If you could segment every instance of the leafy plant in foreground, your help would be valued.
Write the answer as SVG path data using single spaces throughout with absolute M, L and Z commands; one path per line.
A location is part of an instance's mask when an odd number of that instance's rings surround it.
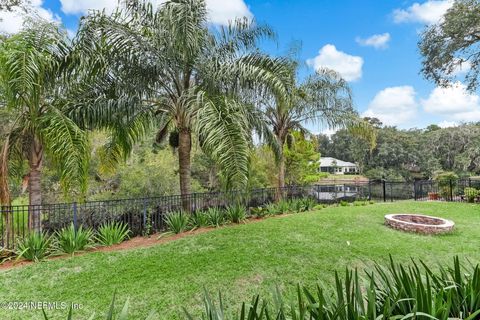
M 60 252 L 71 254 L 75 252 L 84 250 L 92 246 L 93 242 L 93 231 L 90 229 L 84 229 L 81 225 L 76 231 L 73 223 L 68 227 L 64 228 L 59 231 L 55 232 L 55 243 L 56 249 Z
M 229 221 L 233 223 L 239 223 L 246 219 L 247 212 L 245 207 L 243 205 L 239 204 L 233 204 L 235 205 L 228 206 L 226 210 L 226 215 Z
M 208 225 L 214 227 L 218 227 L 222 225 L 225 221 L 225 215 L 224 211 L 219 208 L 215 207 L 213 207 L 208 209 L 205 213 L 206 217 L 207 217 Z
M 130 231 L 127 224 L 120 222 L 109 222 L 111 223 L 106 223 L 101 226 L 100 227 L 95 238 L 101 245 L 108 246 L 120 243 L 129 238 Z
M 41 232 L 32 232 L 22 239 L 18 241 L 16 253 L 19 258 L 23 258 L 32 261 L 37 261 L 41 260 L 50 255 L 52 247 L 52 237 L 45 233 Z
M 476 188 L 468 187 L 464 189 L 464 193 L 466 198 L 467 198 L 467 202 L 472 203 L 476 202 L 475 201 L 475 200 L 480 193 Z
M 208 217 L 205 212 L 202 212 L 199 211 L 192 213 L 190 220 L 192 225 L 196 228 L 200 228 L 205 227 L 209 225 L 209 221 Z
M 173 212 L 166 215 L 165 220 L 165 222 L 169 231 L 176 234 L 186 231 L 189 229 L 189 225 L 190 219 L 188 214 L 181 211 L 176 211 L 178 212 Z
M 413 261 L 413 265 L 395 264 L 392 259 L 387 267 L 375 264 L 372 271 L 367 271 L 365 277 L 361 277 L 357 270 L 346 269 L 343 279 L 336 273 L 333 293 L 318 285 L 314 291 L 306 287 L 297 286 L 295 301 L 286 304 L 278 288 L 274 293 L 274 303 L 262 299 L 257 295 L 248 303 L 242 303 L 235 316 L 230 316 L 230 308 L 226 308 L 220 293 L 218 305 L 213 301 L 207 291 L 204 297 L 204 311 L 201 318 L 192 316 L 185 310 L 187 319 L 223 320 L 227 319 L 236 320 L 311 319 L 337 320 L 366 319 L 430 319 L 447 320 L 452 318 L 473 320 L 480 318 L 480 271 L 479 266 L 464 268 L 456 256 L 452 268 L 440 267 L 438 272 L 434 272 L 421 261 L 421 266 Z

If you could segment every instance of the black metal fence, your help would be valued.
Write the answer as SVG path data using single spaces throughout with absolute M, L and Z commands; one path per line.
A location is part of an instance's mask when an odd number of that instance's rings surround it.
M 475 189 L 480 190 L 480 179 L 452 179 L 450 180 L 437 181 L 433 180 L 417 181 L 414 183 L 415 195 L 415 200 L 420 201 L 434 200 L 439 201 L 445 201 L 464 202 L 468 201 L 475 202 L 480 202 L 480 193 L 477 195 Z
M 94 229 L 107 222 L 124 222 L 128 225 L 133 235 L 140 235 L 146 232 L 160 232 L 166 230 L 165 217 L 168 213 L 181 210 L 186 207 L 193 211 L 201 211 L 211 207 L 225 207 L 235 202 L 241 201 L 246 207 L 258 207 L 275 201 L 280 192 L 285 199 L 311 197 L 319 203 L 333 203 L 341 201 L 352 201 L 361 199 L 383 201 L 392 201 L 402 199 L 412 199 L 414 195 L 414 189 L 411 183 L 379 181 L 359 182 L 352 181 L 339 184 L 303 186 L 289 186 L 282 189 L 272 188 L 257 189 L 246 192 L 242 191 L 222 192 L 195 193 L 184 196 L 177 195 L 136 199 L 129 199 L 51 204 L 46 204 L 39 206 L 20 205 L 0 208 L 0 248 L 14 248 L 18 240 L 28 234 L 31 230 L 40 227 L 44 232 L 52 233 L 68 226 L 72 223 L 77 227 L 81 225 Z

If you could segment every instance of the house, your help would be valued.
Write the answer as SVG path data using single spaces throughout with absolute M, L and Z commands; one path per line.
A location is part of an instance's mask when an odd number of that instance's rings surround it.
M 320 172 L 343 175 L 341 174 L 359 174 L 359 166 L 354 163 L 344 161 L 330 157 L 323 157 L 319 160 L 320 164 L 320 169 L 319 167 Z

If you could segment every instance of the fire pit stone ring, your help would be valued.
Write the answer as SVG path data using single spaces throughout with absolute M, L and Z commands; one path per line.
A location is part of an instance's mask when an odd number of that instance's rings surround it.
M 426 234 L 437 234 L 451 232 L 455 225 L 453 221 L 441 218 L 418 214 L 389 214 L 385 216 L 385 225 L 395 229 L 408 232 L 412 232 Z

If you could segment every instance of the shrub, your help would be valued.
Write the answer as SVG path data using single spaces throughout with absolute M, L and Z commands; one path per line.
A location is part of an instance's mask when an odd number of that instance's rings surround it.
M 440 191 L 440 195 L 445 199 L 449 199 L 453 193 L 453 191 L 457 185 L 458 183 L 458 176 L 453 172 L 438 172 L 436 173 L 435 174 L 435 180 L 438 184 L 439 189 Z
M 468 202 L 470 203 L 474 203 L 475 201 L 475 200 L 480 193 L 476 188 L 468 187 L 464 189 L 464 193 L 466 197 Z
M 239 204 L 233 204 L 235 205 L 228 206 L 226 210 L 226 215 L 228 220 L 233 223 L 239 223 L 246 219 L 246 213 L 247 215 L 246 209 L 243 205 Z
M 193 213 L 192 214 L 190 220 L 191 223 L 194 228 L 200 228 L 205 227 L 209 225 L 209 220 L 207 214 L 204 212 L 197 211 Z
M 326 207 L 327 206 L 320 204 L 315 205 L 312 209 L 315 210 L 320 210 Z
M 348 206 L 349 204 L 350 203 L 344 200 L 341 200 L 340 202 L 340 206 Z
M 326 289 L 322 286 L 317 285 L 315 292 L 310 292 L 311 285 L 303 287 L 297 286 L 296 300 L 286 304 L 279 289 L 273 292 L 274 303 L 261 299 L 258 295 L 253 298 L 250 303 L 242 303 L 235 320 L 303 319 L 347 320 L 354 319 L 436 319 L 440 320 L 457 319 L 478 319 L 480 314 L 480 271 L 479 266 L 465 268 L 460 265 L 458 258 L 454 258 L 453 267 L 447 268 L 440 266 L 439 272 L 434 272 L 422 262 L 411 265 L 396 264 L 391 260 L 389 266 L 374 265 L 373 269 L 366 271 L 364 277 L 360 276 L 357 270 L 346 269 L 344 278 L 335 273 L 334 291 Z M 219 303 L 215 303 L 206 291 L 204 298 L 204 314 L 197 319 L 214 320 L 221 320 L 226 311 L 221 294 L 219 296 Z M 196 319 L 185 310 L 188 320 Z
M 208 225 L 214 227 L 218 227 L 222 225 L 225 221 L 225 216 L 224 211 L 217 207 L 213 207 L 208 209 L 205 213 L 207 220 Z
M 279 210 L 279 209 L 275 203 L 268 203 L 265 208 L 269 216 L 270 215 L 276 215 L 282 213 Z
M 165 222 L 169 231 L 176 234 L 189 230 L 189 225 L 190 219 L 188 214 L 181 211 L 176 211 L 178 212 L 173 212 L 166 215 L 165 220 Z
M 106 223 L 100 226 L 100 227 L 95 238 L 101 245 L 108 246 L 121 243 L 129 237 L 130 231 L 128 227 L 129 226 L 122 222 L 109 222 L 111 223 Z
M 254 207 L 250 208 L 250 214 L 258 218 L 262 218 L 267 216 L 269 215 L 269 211 L 266 207 L 262 207 L 261 206 L 257 207 Z
M 291 206 L 290 202 L 287 200 L 280 200 L 280 201 L 276 203 L 277 214 L 282 214 L 290 212 Z
M 64 228 L 59 231 L 55 232 L 55 246 L 58 251 L 63 253 L 72 254 L 75 252 L 84 250 L 92 246 L 93 242 L 93 233 L 91 229 L 83 229 L 82 225 L 76 231 L 73 223 L 68 227 Z
M 27 260 L 33 261 L 37 261 L 41 260 L 50 255 L 52 247 L 52 237 L 45 233 L 41 232 L 32 232 L 18 242 L 16 254 L 19 258 L 23 258 Z

